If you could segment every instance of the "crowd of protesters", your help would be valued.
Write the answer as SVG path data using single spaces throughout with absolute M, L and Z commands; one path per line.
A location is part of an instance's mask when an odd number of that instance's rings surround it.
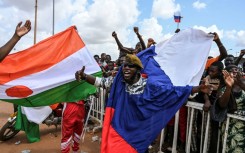
M 219 49 L 219 56 L 215 57 L 208 57 L 204 73 L 200 85 L 203 92 L 197 93 L 199 94 L 190 100 L 202 103 L 204 112 L 211 112 L 210 128 L 209 132 L 208 147 L 207 149 L 209 153 L 217 152 L 217 145 L 219 150 L 222 150 L 222 142 L 217 141 L 223 139 L 226 113 L 233 113 L 238 115 L 245 116 L 245 61 L 241 64 L 240 62 L 245 53 L 245 50 L 241 50 L 239 57 L 235 57 L 232 55 L 228 55 L 224 45 L 222 43 L 217 33 L 212 33 L 214 36 L 214 41 Z M 76 73 L 76 80 L 85 80 L 88 82 L 97 86 L 106 88 L 107 95 L 109 95 L 111 86 L 120 66 L 123 66 L 124 76 L 125 82 L 131 85 L 137 82 L 142 78 L 146 81 L 148 77 L 139 73 L 143 68 L 140 60 L 134 55 L 156 44 L 153 38 L 149 38 L 147 44 L 145 44 L 139 32 L 138 27 L 134 27 L 134 31 L 139 40 L 139 41 L 134 48 L 124 47 L 119 40 L 116 32 L 112 32 L 112 36 L 115 40 L 120 52 L 119 57 L 116 61 L 112 61 L 111 56 L 105 53 L 101 53 L 101 55 L 94 55 L 94 57 L 101 69 L 103 73 L 102 79 L 94 78 L 90 75 L 85 74 L 84 71 L 85 67 Z M 241 153 L 245 152 L 245 122 L 235 119 L 230 119 L 226 148 L 226 152 L 236 152 Z M 21 27 L 21 22 L 17 25 L 15 33 L 12 39 L 7 44 L 0 48 L 0 61 L 2 61 L 8 54 L 21 37 L 30 31 L 31 27 L 30 21 L 26 21 L 25 25 Z M 180 112 L 178 144 L 178 152 L 185 152 L 187 120 L 187 110 L 186 106 L 182 106 Z M 195 113 L 196 121 L 193 130 L 194 132 L 192 145 L 191 143 L 192 152 L 200 152 L 201 137 L 200 136 L 201 133 L 202 111 Z M 163 151 L 166 151 L 172 147 L 174 131 L 174 119 L 172 119 L 166 128 L 168 132 L 165 142 L 163 146 Z M 206 91 L 209 84 L 212 85 L 212 93 Z M 199 91 L 194 86 L 192 93 Z M 221 130 L 220 139 L 218 139 L 218 131 Z M 177 28 L 176 33 L 180 32 Z M 130 74 L 132 70 L 133 74 L 131 76 Z M 71 132 L 67 138 L 70 138 Z M 205 86 L 201 86 L 204 82 Z M 224 115 L 220 115 L 220 113 L 224 113 Z M 79 135 L 82 131 L 78 131 Z M 74 150 L 78 151 L 78 147 Z
M 219 55 L 216 57 L 208 57 L 207 61 L 201 82 L 205 82 L 205 84 L 212 84 L 214 88 L 211 94 L 199 93 L 196 97 L 188 100 L 204 103 L 203 108 L 205 117 L 204 122 L 206 125 L 207 114 L 211 109 L 211 107 L 215 109 L 215 112 L 212 111 L 210 123 L 208 143 L 208 149 L 207 147 L 208 153 L 217 152 L 217 145 L 220 152 L 222 149 L 222 143 L 224 131 L 225 120 L 214 116 L 226 109 L 228 113 L 233 113 L 245 116 L 245 100 L 244 91 L 245 83 L 244 79 L 245 69 L 245 62 L 241 63 L 240 61 L 245 53 L 245 50 L 241 50 L 239 56 L 235 58 L 233 55 L 228 55 L 224 45 L 222 43 L 217 33 L 210 33 L 214 35 L 214 41 L 219 49 Z M 139 29 L 135 26 L 134 31 L 139 39 L 139 40 L 134 49 L 132 48 L 124 47 L 118 39 L 116 32 L 112 32 L 112 36 L 114 37 L 120 51 L 120 57 L 115 61 L 111 61 L 111 56 L 102 53 L 100 57 L 96 54 L 94 57 L 102 69 L 104 78 L 108 78 L 109 82 L 106 87 L 110 88 L 111 85 L 119 67 L 125 62 L 125 56 L 128 54 L 135 54 L 157 43 L 150 37 L 146 46 L 139 32 Z M 229 126 L 228 137 L 226 147 L 226 152 L 245 152 L 245 143 L 244 139 L 245 135 L 245 123 L 236 119 L 232 119 Z M 178 152 L 185 152 L 186 140 L 187 118 L 187 106 L 182 106 L 180 110 L 178 145 Z M 202 112 L 201 110 L 195 114 L 196 121 L 195 119 L 193 131 L 191 149 L 192 152 L 200 152 L 201 134 Z M 162 147 L 164 151 L 170 151 L 172 146 L 174 133 L 174 117 L 169 123 L 166 129 L 167 131 L 167 137 L 165 138 L 165 142 Z M 219 140 L 218 137 L 218 133 L 220 129 L 222 131 Z M 177 34 L 180 30 L 178 28 L 176 32 Z M 243 138 L 239 139 L 241 135 Z

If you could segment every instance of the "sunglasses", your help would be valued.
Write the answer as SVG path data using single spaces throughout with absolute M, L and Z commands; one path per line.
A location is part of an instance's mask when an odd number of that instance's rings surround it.
M 134 64 L 125 63 L 123 66 L 125 69 L 125 67 L 132 68 L 138 67 Z

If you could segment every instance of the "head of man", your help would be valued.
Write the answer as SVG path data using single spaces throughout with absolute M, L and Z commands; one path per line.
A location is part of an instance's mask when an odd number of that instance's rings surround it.
M 137 82 L 140 78 L 140 72 L 142 68 L 143 70 L 143 66 L 140 60 L 136 55 L 128 54 L 126 56 L 125 64 L 124 62 L 122 70 L 123 74 L 123 75 L 125 82 L 131 85 Z
M 224 62 L 225 64 L 225 66 L 227 66 L 231 64 L 234 64 L 234 56 L 232 55 L 227 55 L 227 57 L 226 57 Z
M 220 78 L 222 75 L 222 71 L 224 68 L 223 63 L 219 61 L 215 61 L 217 62 L 212 63 L 208 70 L 208 73 L 211 79 Z
M 147 44 L 147 48 L 148 48 L 152 45 L 156 44 L 156 43 L 153 38 L 149 38 Z
M 126 54 L 123 54 L 119 57 L 118 62 L 118 66 L 120 66 L 124 64 L 126 59 Z
M 105 61 L 106 61 L 107 64 L 110 60 L 111 62 L 111 56 L 110 55 L 106 55 Z
M 112 61 L 110 61 L 107 63 L 108 67 L 109 72 L 110 71 L 114 70 L 114 62 Z
M 138 42 L 135 47 L 135 52 L 138 53 L 141 51 L 142 51 L 142 46 L 140 42 Z
M 106 53 L 101 53 L 101 61 L 105 61 L 106 57 Z
M 234 65 L 235 64 L 231 64 L 229 65 L 224 69 L 226 70 L 230 73 L 233 78 L 235 79 L 237 75 L 238 72 L 239 74 L 239 70 L 238 66 Z
M 100 59 L 99 56 L 100 55 L 94 55 L 94 58 L 96 61 L 98 63 Z

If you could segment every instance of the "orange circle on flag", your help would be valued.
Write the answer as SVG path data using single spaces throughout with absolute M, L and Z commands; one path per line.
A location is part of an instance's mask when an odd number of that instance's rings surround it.
M 10 88 L 9 88 L 5 91 L 6 93 L 9 97 L 13 97 L 24 98 L 32 94 L 34 92 L 29 88 L 28 87 L 21 85 L 17 85 L 19 86 L 14 86 Z

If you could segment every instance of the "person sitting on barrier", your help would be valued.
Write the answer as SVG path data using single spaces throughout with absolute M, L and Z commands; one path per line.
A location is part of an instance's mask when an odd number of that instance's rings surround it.
M 230 104 L 234 103 L 235 102 L 237 106 L 237 110 L 234 111 L 234 114 L 244 117 L 245 117 L 245 79 L 243 78 L 241 73 L 236 65 L 232 65 L 227 66 L 223 72 L 225 82 L 225 86 L 221 89 L 222 93 L 221 91 L 218 101 L 220 108 L 224 109 L 228 109 L 228 112 L 230 112 Z M 235 118 L 231 118 L 228 127 L 228 131 L 226 144 L 225 151 L 225 152 L 232 153 L 244 153 L 245 151 L 245 140 L 244 142 L 245 134 L 245 121 L 240 120 Z M 223 135 L 225 132 L 225 123 L 224 121 L 223 128 Z
M 125 89 L 126 93 L 129 93 L 131 97 L 132 96 L 139 97 L 137 98 L 138 100 L 142 99 L 140 97 L 143 96 L 144 91 L 149 91 L 150 89 L 145 90 L 148 78 L 145 77 L 145 78 L 141 76 L 141 71 L 143 68 L 143 66 L 140 60 L 136 55 L 128 54 L 127 53 L 125 62 L 122 66 L 122 72 L 121 70 L 119 74 L 116 75 L 120 75 L 120 79 L 122 77 L 124 81 L 123 84 L 125 84 Z M 93 77 L 95 76 L 89 75 L 84 73 L 85 68 L 83 65 L 82 69 L 76 72 L 75 75 L 77 81 L 85 80 L 85 81 L 98 87 L 102 87 L 105 86 L 105 81 L 107 81 L 103 78 Z M 206 85 L 201 85 L 192 87 L 190 92 L 194 93 L 200 91 L 207 93 L 211 93 L 212 90 L 212 86 Z M 188 88 L 184 87 L 179 87 L 181 91 Z M 114 147 L 109 145 L 111 144 L 107 144 L 108 147 Z M 132 103 L 137 103 L 137 101 L 132 101 Z M 166 89 L 161 92 L 166 92 Z M 116 98 L 120 99 L 120 96 Z M 128 105 L 132 105 L 127 103 L 126 103 Z M 153 88 L 157 88 L 159 87 L 155 87 Z M 178 94 L 180 94 L 179 91 Z M 104 117 L 107 118 L 107 116 Z M 103 140 L 103 135 L 102 138 Z M 121 144 L 116 144 L 119 145 Z

